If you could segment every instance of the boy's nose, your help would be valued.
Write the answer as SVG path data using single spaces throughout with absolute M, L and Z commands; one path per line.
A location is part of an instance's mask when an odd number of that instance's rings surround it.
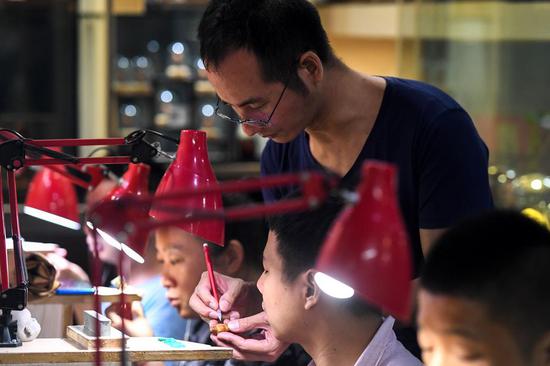
M 445 365 L 444 360 L 442 353 L 436 350 L 435 349 L 429 363 L 428 362 L 427 366 L 452 366 L 450 365 Z
M 258 279 L 256 284 L 258 289 L 261 294 L 263 294 L 263 273 Z
M 161 276 L 161 285 L 166 288 L 174 287 L 173 286 L 173 282 L 167 275 L 163 274 Z

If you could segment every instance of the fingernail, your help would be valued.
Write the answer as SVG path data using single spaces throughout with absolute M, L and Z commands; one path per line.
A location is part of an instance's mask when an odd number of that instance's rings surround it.
M 209 303 L 209 307 L 215 310 L 217 310 L 217 306 L 216 302 L 212 301 L 210 302 Z
M 233 331 L 237 331 L 239 328 L 239 322 L 236 320 L 232 320 L 227 323 L 227 324 L 230 330 Z
M 227 300 L 223 299 L 221 300 L 220 301 L 220 309 L 224 312 L 226 312 L 230 310 L 231 305 Z
M 209 317 L 213 319 L 218 319 L 218 313 L 213 311 L 212 311 L 210 312 L 209 313 Z

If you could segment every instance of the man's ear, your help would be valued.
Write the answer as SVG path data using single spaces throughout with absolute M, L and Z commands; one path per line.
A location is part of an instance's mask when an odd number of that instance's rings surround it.
M 220 271 L 228 275 L 233 277 L 241 271 L 244 264 L 244 249 L 240 241 L 234 239 L 226 243 L 226 247 L 220 255 L 216 259 L 216 266 L 219 266 Z
M 311 84 L 316 85 L 323 79 L 324 71 L 323 63 L 315 52 L 311 51 L 307 51 L 301 55 L 298 61 L 298 74 L 306 84 L 310 85 Z
M 550 366 L 550 329 L 537 341 L 533 349 L 532 359 L 534 366 Z
M 304 309 L 309 310 L 319 303 L 321 291 L 314 279 L 315 271 L 311 269 L 302 274 L 303 287 L 304 291 Z

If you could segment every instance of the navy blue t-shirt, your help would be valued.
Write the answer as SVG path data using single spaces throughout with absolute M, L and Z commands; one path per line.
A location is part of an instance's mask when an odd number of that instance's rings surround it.
M 411 240 L 416 276 L 423 262 L 419 233 L 419 228 L 432 229 L 449 227 L 459 219 L 492 208 L 493 204 L 488 177 L 488 149 L 478 134 L 470 117 L 458 103 L 439 89 L 418 81 L 386 77 L 387 84 L 378 116 L 363 148 L 351 169 L 341 180 L 342 187 L 355 188 L 359 180 L 363 160 L 372 159 L 394 163 L 398 167 L 399 181 L 399 200 L 403 217 Z M 262 153 L 261 168 L 262 175 L 266 175 L 309 170 L 325 170 L 310 153 L 307 133 L 303 132 L 289 143 L 280 144 L 270 140 Z M 281 199 L 292 191 L 291 187 L 264 189 L 264 200 L 271 201 Z

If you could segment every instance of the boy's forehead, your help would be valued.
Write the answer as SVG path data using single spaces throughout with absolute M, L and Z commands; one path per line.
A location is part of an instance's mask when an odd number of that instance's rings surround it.
M 184 249 L 191 246 L 192 247 L 196 246 L 202 248 L 201 243 L 192 235 L 180 229 L 176 228 L 166 228 L 157 230 L 155 234 L 155 244 L 157 249 L 162 248 L 166 250 L 174 248 L 175 249 Z
M 489 365 L 526 365 L 522 360 L 522 354 L 517 333 L 491 315 L 484 304 L 462 297 L 446 295 L 433 294 L 421 288 L 418 297 L 419 308 L 417 317 L 418 329 L 418 338 L 422 344 L 423 339 L 429 345 L 433 345 L 434 340 L 448 350 L 459 350 L 466 344 L 475 345 L 476 349 L 482 350 L 484 356 Z
M 427 328 L 442 333 L 451 333 L 468 337 L 475 337 L 484 326 L 490 324 L 492 320 L 485 307 L 482 303 L 476 302 L 462 297 L 431 293 L 424 289 L 420 289 L 418 296 L 419 309 L 418 310 L 417 321 L 420 328 Z
M 273 231 L 269 230 L 268 237 L 266 245 L 264 249 L 264 259 L 273 261 L 279 258 L 279 254 L 277 248 L 278 244 L 278 240 L 276 235 Z

